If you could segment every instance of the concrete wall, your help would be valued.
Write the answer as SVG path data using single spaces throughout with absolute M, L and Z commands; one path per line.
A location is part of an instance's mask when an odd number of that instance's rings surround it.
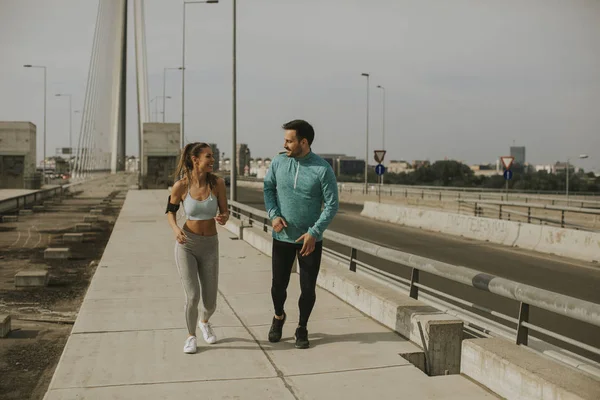
M 144 157 L 143 162 L 144 177 L 143 180 L 144 188 L 166 188 L 174 182 L 171 176 L 175 169 L 180 152 L 180 124 L 176 123 L 144 123 L 143 128 L 144 143 L 143 152 Z
M 595 261 L 600 261 L 600 234 L 596 233 L 494 219 L 469 216 L 451 213 L 371 202 L 365 202 L 361 215 L 370 218 L 452 235 L 504 245 L 518 247 L 545 253 L 577 259 L 590 262 Z
M 499 339 L 471 339 L 462 341 L 462 350 L 461 373 L 468 376 L 504 398 L 511 400 L 563 399 L 582 400 L 595 400 L 600 399 L 600 381 L 593 377 L 569 366 L 561 364 L 541 354 L 535 353 L 530 349 Z
M 0 166 L 0 187 L 4 188 L 29 189 L 35 189 L 39 188 L 39 182 L 35 184 L 35 178 L 39 178 L 39 174 L 36 174 L 36 126 L 30 122 L 26 122 L 0 121 L 0 162 L 3 162 Z

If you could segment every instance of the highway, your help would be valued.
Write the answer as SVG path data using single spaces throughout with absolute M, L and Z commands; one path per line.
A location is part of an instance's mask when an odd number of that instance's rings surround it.
M 339 212 L 330 226 L 330 230 L 358 238 L 387 247 L 456 265 L 460 265 L 505 278 L 600 304 L 600 265 L 582 262 L 524 250 L 450 236 L 368 219 L 360 216 L 362 206 L 342 203 Z M 513 317 L 517 317 L 519 308 L 518 302 L 506 299 L 433 276 L 421 273 L 421 282 L 436 289 L 493 309 Z M 530 322 L 600 348 L 600 329 L 591 325 L 533 308 L 530 312 Z M 358 253 L 358 259 L 383 270 L 406 278 L 410 278 L 410 269 L 399 265 Z M 238 201 L 264 211 L 263 194 L 260 190 L 244 187 L 238 187 Z M 328 241 L 327 246 L 345 254 L 349 254 L 349 249 Z M 585 355 L 598 361 L 598 356 Z M 549 340 L 545 336 L 534 334 L 545 340 Z M 560 346 L 565 348 L 574 349 L 564 345 Z

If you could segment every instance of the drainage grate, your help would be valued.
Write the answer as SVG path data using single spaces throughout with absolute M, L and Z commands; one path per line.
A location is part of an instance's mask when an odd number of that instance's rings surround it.
M 232 240 L 239 240 L 239 238 L 237 237 L 228 237 Z

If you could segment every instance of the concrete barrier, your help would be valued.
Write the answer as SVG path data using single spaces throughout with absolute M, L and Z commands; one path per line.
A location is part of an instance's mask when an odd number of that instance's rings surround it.
M 76 232 L 87 232 L 91 231 L 92 227 L 92 224 L 90 223 L 78 223 L 80 224 L 76 224 L 75 227 Z
M 29 209 L 22 209 L 20 210 L 19 211 L 19 215 L 31 215 L 33 214 L 33 210 Z
M 18 220 L 18 216 L 14 215 L 4 215 L 6 216 L 2 216 L 2 222 L 6 223 L 11 222 L 17 222 Z
M 44 252 L 44 258 L 47 259 L 68 259 L 71 257 L 71 253 L 69 248 L 47 248 Z
M 99 219 L 98 216 L 94 215 L 90 216 L 85 216 L 84 218 L 84 222 L 87 223 L 91 223 L 98 222 Z
M 595 400 L 600 399 L 600 381 L 571 367 L 567 366 L 538 353 L 534 353 L 531 349 L 511 343 L 502 339 L 469 339 L 462 342 L 462 353 L 461 372 L 478 382 L 502 397 L 510 400 L 559 399 Z
M 4 314 L 0 314 L 0 338 L 5 338 L 10 333 L 11 329 L 11 319 L 10 315 Z
M 463 322 L 418 300 L 413 299 L 394 289 L 366 277 L 337 266 L 335 261 L 324 254 L 318 278 L 317 284 L 367 315 L 412 341 L 423 349 L 427 373 L 431 376 L 460 373 L 461 342 L 462 338 Z M 237 220 L 229 220 L 225 228 L 270 257 L 272 253 L 272 236 L 258 228 L 245 227 Z M 409 360 L 420 360 L 419 355 L 406 355 Z
M 365 202 L 361 215 L 370 218 L 447 234 L 509 246 L 518 247 L 539 252 L 577 259 L 590 262 L 600 261 L 600 234 L 598 233 L 516 222 L 456 214 L 374 202 Z
M 63 241 L 64 243 L 68 243 L 72 242 L 81 243 L 84 241 L 84 237 L 83 233 L 65 233 L 67 234 L 63 234 Z
M 27 270 L 18 272 L 15 276 L 15 287 L 43 287 L 48 285 L 49 279 L 49 275 L 48 271 L 44 270 Z

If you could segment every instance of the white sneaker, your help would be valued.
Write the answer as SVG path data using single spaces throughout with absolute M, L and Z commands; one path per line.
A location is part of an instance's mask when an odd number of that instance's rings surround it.
M 195 336 L 191 336 L 186 339 L 186 341 L 184 347 L 184 353 L 191 354 L 192 354 L 196 353 L 197 349 L 197 340 Z
M 215 343 L 217 339 L 214 333 L 211 325 L 210 322 L 204 323 L 200 321 L 198 325 L 201 330 L 203 334 L 203 337 L 206 343 L 210 344 L 214 344 Z

